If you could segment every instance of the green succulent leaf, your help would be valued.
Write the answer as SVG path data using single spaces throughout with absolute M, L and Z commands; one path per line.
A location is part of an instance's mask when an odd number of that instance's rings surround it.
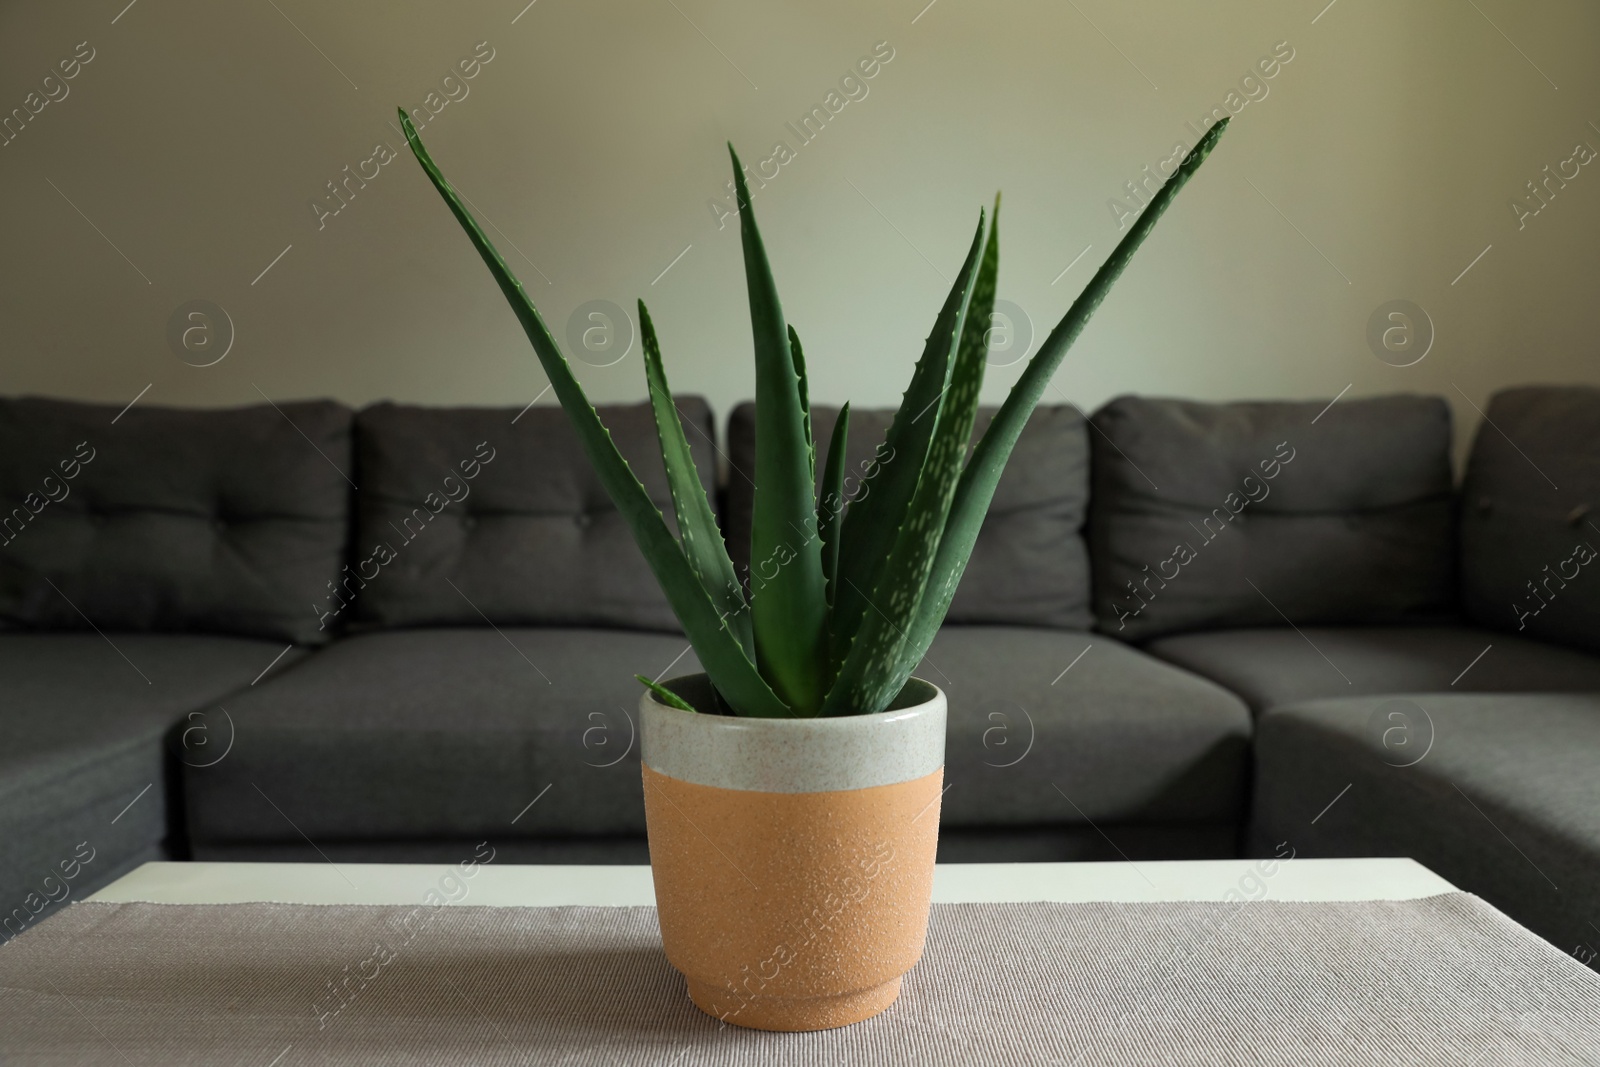
M 975 283 L 937 437 L 929 457 L 930 469 L 938 462 L 941 481 L 933 506 L 939 508 L 935 522 L 939 532 L 937 539 L 925 544 L 927 568 L 922 572 L 923 589 L 900 650 L 897 665 L 865 699 L 869 706 L 886 705 L 898 694 L 920 662 L 927 648 L 916 645 L 916 622 L 934 592 L 927 586 L 937 561 L 937 546 L 944 542 L 952 508 L 976 418 L 982 384 L 988 357 L 988 337 L 992 324 L 997 288 L 999 249 L 998 228 L 1001 198 L 997 193 L 989 234 Z
M 827 609 L 815 509 L 814 447 L 810 438 L 805 386 L 797 350 L 792 346 L 738 156 L 731 147 L 753 333 L 756 374 L 756 446 L 751 556 L 752 608 L 757 664 L 778 697 L 801 715 L 814 715 L 823 698 Z
M 873 605 L 881 610 L 866 618 L 825 707 L 825 713 L 873 713 L 886 708 L 903 688 L 916 662 L 905 663 L 906 634 L 919 608 L 942 536 L 973 428 L 987 357 L 987 333 L 991 325 L 998 270 L 998 196 L 995 212 L 964 318 L 949 382 L 939 406 L 937 421 L 912 502 L 872 595 Z
M 727 622 L 749 658 L 754 659 L 755 651 L 747 604 L 710 501 L 696 470 L 692 452 L 667 382 L 656 333 L 644 301 L 637 302 L 647 383 L 666 473 L 678 523 L 680 547 L 691 568 L 722 617 Z
M 697 712 L 697 709 L 673 691 L 641 674 L 636 674 L 635 678 L 642 684 L 662 703 L 670 707 L 689 712 Z
M 833 610 L 830 625 L 835 670 L 841 670 L 869 616 L 879 615 L 883 606 L 872 600 L 879 573 L 894 546 L 914 496 L 939 417 L 939 409 L 948 387 L 983 239 L 983 220 L 981 216 L 968 256 L 937 317 L 884 442 L 870 490 L 848 507 L 842 529 Z
M 401 109 L 399 117 L 408 142 L 423 169 L 475 246 L 521 323 L 588 458 L 628 526 L 681 623 L 714 686 L 739 714 L 785 718 L 793 714 L 757 671 L 702 586 L 655 505 L 618 450 L 535 307 L 512 272 L 427 153 L 408 115 Z
M 826 586 L 826 600 L 830 607 L 836 602 L 835 584 L 837 576 L 840 534 L 844 509 L 843 484 L 847 460 L 847 445 L 850 407 L 848 401 L 842 407 L 837 417 L 826 455 L 818 512 L 819 532 L 823 548 L 823 569 Z
M 1230 121 L 1225 117 L 1206 133 L 1153 198 L 1029 362 L 979 442 L 959 482 L 949 518 L 930 577 L 929 586 L 907 640 L 904 658 L 913 668 L 927 650 L 942 623 L 967 562 L 1007 460 L 1028 419 L 1067 352 L 1156 223 L 1215 146 Z

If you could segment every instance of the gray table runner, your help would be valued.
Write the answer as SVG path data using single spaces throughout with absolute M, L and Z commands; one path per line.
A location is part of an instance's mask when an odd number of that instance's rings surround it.
M 883 1016 L 841 1030 L 783 1036 L 724 1027 L 695 1010 L 661 950 L 651 908 L 543 908 L 244 905 L 77 904 L 0 948 L 0 1064 L 181 1065 L 642 1064 L 1131 1064 L 1600 1064 L 1600 977 L 1467 893 L 1403 902 L 935 905 L 925 960 L 908 976 L 900 1001 Z

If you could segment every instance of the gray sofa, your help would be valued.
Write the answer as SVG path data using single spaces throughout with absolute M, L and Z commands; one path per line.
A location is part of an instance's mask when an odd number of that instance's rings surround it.
M 1451 483 L 1448 408 L 1429 397 L 1222 405 L 1121 397 L 1086 419 L 1070 406 L 1040 408 L 1018 444 L 949 617 L 920 670 L 950 695 L 942 860 L 1213 858 L 1292 845 L 1299 855 L 1412 854 L 1572 950 L 1600 915 L 1600 787 L 1577 769 L 1600 750 L 1600 576 L 1557 577 L 1537 614 L 1527 583 L 1567 560 L 1600 487 L 1600 390 L 1512 389 L 1493 400 L 1459 493 Z M 661 595 L 557 409 L 440 409 L 381 404 L 356 412 L 324 402 L 205 412 L 0 400 L 0 730 L 0 918 L 7 937 L 147 858 L 454 861 L 488 838 L 510 862 L 645 862 L 633 679 L 698 669 Z M 723 448 L 706 404 L 686 397 L 679 406 L 703 476 L 719 470 L 724 527 L 742 572 L 752 490 L 753 408 L 732 411 Z M 652 496 L 671 514 L 647 406 L 619 404 L 601 412 Z M 850 468 L 868 493 L 886 412 L 854 412 Z M 813 420 L 825 439 L 837 412 L 818 407 Z

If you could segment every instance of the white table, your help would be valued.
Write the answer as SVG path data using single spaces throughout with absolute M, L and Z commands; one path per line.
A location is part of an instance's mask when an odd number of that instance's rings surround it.
M 898 1005 L 869 1025 L 799 1035 L 725 1029 L 687 1008 L 682 981 L 663 959 L 654 915 L 642 908 L 590 907 L 573 913 L 537 905 L 648 905 L 653 898 L 649 868 L 576 866 L 151 863 L 0 948 L 0 1061 L 77 1067 L 90 1061 L 120 1067 L 161 1067 L 178 1062 L 294 1067 L 455 1063 L 712 1064 L 785 1063 L 959 1065 L 981 1062 L 1145 1065 L 1150 1063 L 1461 1064 L 1578 1062 L 1580 1050 L 1600 1048 L 1600 977 L 1409 859 L 946 865 L 935 873 L 938 929 Z
M 197 904 L 268 902 L 311 904 L 418 904 L 433 896 L 450 903 L 486 906 L 649 905 L 655 904 L 649 866 L 478 865 L 469 877 L 450 865 L 414 864 L 148 862 L 90 897 L 92 901 Z M 1087 863 L 943 864 L 935 870 L 934 902 L 1132 902 L 1267 899 L 1285 901 L 1408 900 L 1450 892 L 1456 888 L 1412 859 L 1358 859 L 1224 860 Z

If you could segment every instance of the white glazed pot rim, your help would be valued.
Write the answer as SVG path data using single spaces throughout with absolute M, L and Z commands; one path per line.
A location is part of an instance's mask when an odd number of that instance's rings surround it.
M 648 690 L 641 698 L 641 753 L 644 764 L 658 773 L 692 783 L 729 789 L 783 793 L 825 792 L 897 784 L 929 775 L 943 766 L 947 702 L 939 687 L 920 679 L 912 679 L 895 707 L 879 713 L 818 718 L 760 718 L 688 712 L 659 703 Z M 703 675 L 689 675 L 665 683 L 698 707 L 708 702 L 709 687 Z

